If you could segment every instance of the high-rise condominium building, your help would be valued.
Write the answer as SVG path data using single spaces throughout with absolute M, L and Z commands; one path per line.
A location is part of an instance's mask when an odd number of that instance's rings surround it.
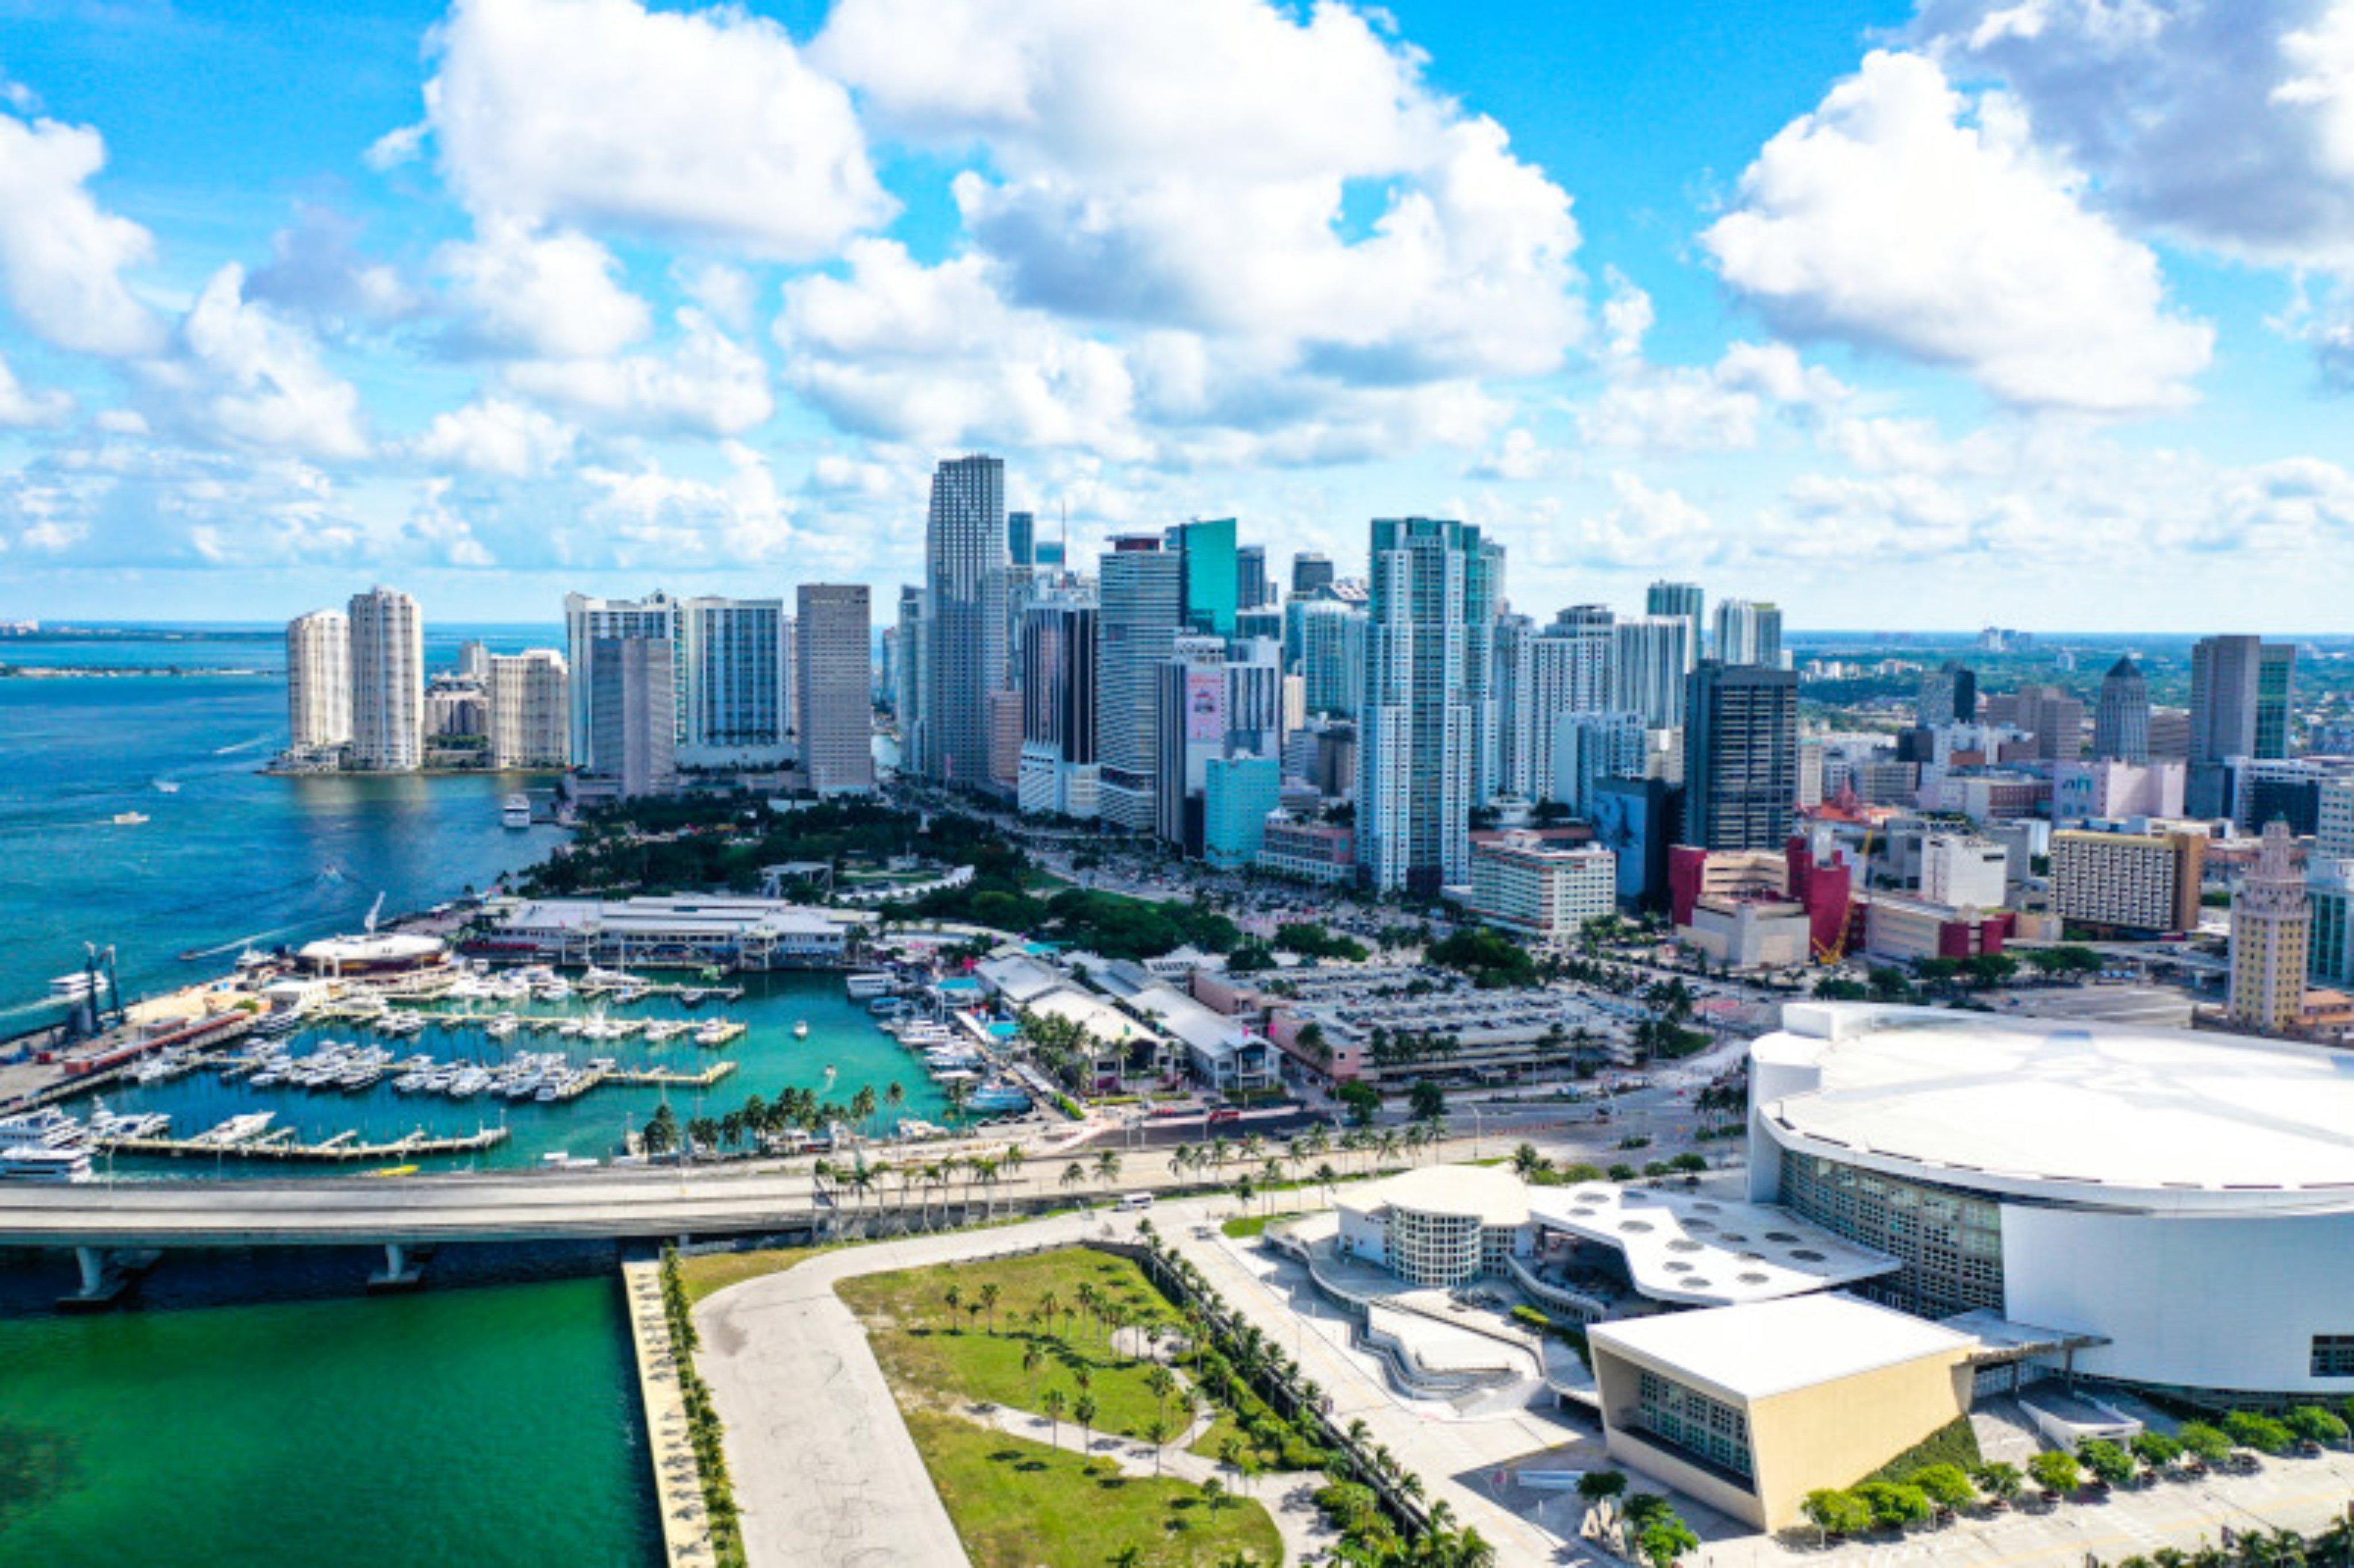
M 863 585 L 803 584 L 797 588 L 795 622 L 798 711 L 796 726 L 803 767 L 811 788 L 820 795 L 872 791 L 875 782 L 870 674 L 871 619 L 869 588 Z
M 1020 567 L 1034 567 L 1037 564 L 1035 515 L 1030 511 L 1012 511 L 1007 514 L 1008 555 L 1012 565 Z
M 1661 580 L 1650 584 L 1646 594 L 1645 614 L 1653 618 L 1670 617 L 1682 619 L 1690 629 L 1685 641 L 1686 662 L 1679 675 L 1688 673 L 1701 655 L 1702 646 L 1704 595 L 1698 584 Z
M 926 705 L 929 690 L 929 645 L 923 589 L 903 586 L 899 598 L 894 707 L 900 744 L 898 767 L 903 773 L 917 777 L 929 776 Z
M 355 768 L 381 771 L 411 770 L 422 765 L 424 732 L 424 690 L 421 616 L 416 600 L 403 592 L 377 587 L 349 600 L 351 695 L 351 761 Z
M 2094 722 L 2094 758 L 2141 764 L 2150 760 L 2150 705 L 2146 679 L 2131 657 L 2121 657 L 2105 674 L 2098 697 Z
M 352 703 L 350 621 L 343 612 L 319 609 L 291 621 L 285 630 L 291 747 L 296 750 L 325 749 L 345 745 L 352 738 Z
M 461 643 L 457 673 L 462 678 L 479 683 L 489 679 L 491 654 L 487 644 L 478 640 L 468 640 Z
M 2064 829 L 2051 835 L 2052 909 L 2064 918 L 2105 931 L 2166 932 L 2191 930 L 2198 925 L 2206 839 L 2200 832 L 2118 833 Z
M 1297 604 L 1300 630 L 1299 669 L 1304 680 L 1306 707 L 1311 713 L 1354 716 L 1363 695 L 1368 618 L 1363 609 L 1333 600 L 1310 600 Z
M 1365 696 L 1360 717 L 1357 849 L 1362 874 L 1373 888 L 1432 896 L 1469 877 L 1469 835 L 1478 731 L 1470 660 L 1473 645 L 1486 650 L 1492 637 L 1493 599 L 1474 585 L 1490 568 L 1479 528 L 1448 519 L 1376 519 L 1371 525 L 1371 590 Z M 1475 606 L 1484 609 L 1488 624 L 1476 638 L 1468 620 Z
M 2252 635 L 2205 637 L 2193 647 L 2187 809 L 2193 816 L 2221 816 L 2228 807 L 2224 764 L 2230 758 L 2280 758 L 2288 755 L 2288 718 L 2292 696 L 2295 656 L 2294 645 L 2268 643 Z
M 1782 661 L 1782 617 L 1778 607 L 1771 603 L 1737 599 L 1722 600 L 1715 612 L 1712 656 L 1729 665 L 1748 665 L 1778 669 Z
M 611 774 L 619 766 L 595 755 L 591 706 L 595 685 L 594 662 L 598 641 L 608 640 L 657 641 L 674 648 L 680 637 L 682 614 L 679 601 L 658 590 L 639 600 L 606 599 L 575 593 L 566 595 L 567 652 L 569 671 L 570 747 L 572 765 L 590 773 Z M 674 721 L 683 705 L 675 691 L 668 710 Z M 682 662 L 674 657 L 667 667 L 675 682 Z
M 1158 672 L 1184 630 L 1184 559 L 1155 535 L 1117 538 L 1100 563 L 1097 675 L 1098 806 L 1103 819 L 1133 832 L 1154 832 L 1159 821 L 1156 779 L 1160 750 L 1155 710 Z
M 1694 666 L 1691 651 L 1696 634 L 1691 622 L 1680 616 L 1649 616 L 1620 620 L 1614 629 L 1613 694 L 1610 707 L 1644 713 L 1648 726 L 1657 729 L 1680 727 L 1685 722 L 1685 676 Z
M 1738 666 L 1704 660 L 1688 679 L 1685 740 L 1686 842 L 1711 850 L 1775 850 L 1784 846 L 1791 828 L 1797 796 L 1797 686 L 1796 673 L 1753 665 Z
M 1616 628 L 1614 614 L 1603 605 L 1581 605 L 1564 609 L 1536 635 L 1525 640 L 1525 666 L 1516 673 L 1515 710 L 1511 715 L 1512 739 L 1506 748 L 1518 774 L 1512 792 L 1532 800 L 1563 800 L 1554 779 L 1555 736 L 1567 715 L 1607 711 L 1612 705 Z
M 1592 711 L 1564 714 L 1556 724 L 1551 739 L 1547 791 L 1541 799 L 1566 804 L 1576 816 L 1591 820 L 1600 783 L 1612 778 L 1643 778 L 1647 763 L 1647 732 L 1640 713 Z
M 1238 611 L 1255 609 L 1268 604 L 1274 598 L 1267 574 L 1267 552 L 1264 545 L 1238 545 L 1236 550 L 1236 600 Z
M 516 655 L 489 655 L 485 681 L 488 743 L 492 767 L 504 769 L 562 768 L 569 764 L 569 728 L 568 671 L 563 655 L 554 649 L 534 649 Z
M 2229 1013 L 2235 1023 L 2268 1031 L 2288 1030 L 2301 1022 L 2313 917 L 2305 882 L 2294 860 L 2294 841 L 2287 824 L 2276 820 L 2264 825 L 2258 863 L 2243 874 L 2232 899 Z
M 1335 569 L 1330 558 L 1320 553 L 1300 552 L 1293 556 L 1290 588 L 1293 596 L 1307 597 L 1330 589 L 1335 582 Z
M 677 689 L 672 641 L 658 637 L 597 637 L 590 643 L 589 755 L 595 761 L 588 770 L 610 780 L 624 798 L 670 790 L 676 783 Z
M 1004 688 L 1007 662 L 1007 531 L 1002 460 L 983 454 L 941 461 L 933 478 L 927 533 L 927 594 L 928 688 L 924 706 L 926 771 L 940 780 L 985 789 L 991 777 L 991 733 L 988 694 Z
M 1022 811 L 1090 819 L 1097 816 L 1097 697 L 1098 609 L 1091 596 L 1071 590 L 1053 595 L 1028 609 L 1022 647 L 1023 745 L 1019 792 Z
M 1203 804 L 1208 760 L 1225 754 L 1226 714 L 1225 639 L 1190 633 L 1175 638 L 1171 654 L 1155 672 L 1156 832 L 1163 841 L 1197 855 L 1203 844 Z
M 678 603 L 677 671 L 682 705 L 678 738 L 680 760 L 704 764 L 777 764 L 786 759 L 795 711 L 793 694 L 794 637 L 782 600 L 697 597 Z

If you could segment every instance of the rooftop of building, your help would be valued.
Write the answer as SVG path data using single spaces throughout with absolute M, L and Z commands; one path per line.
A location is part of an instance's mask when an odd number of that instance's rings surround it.
M 1839 1287 L 1891 1272 L 1900 1266 L 1893 1256 L 1851 1243 L 1781 1208 L 1747 1202 L 1723 1190 L 1633 1186 L 1596 1181 L 1564 1188 L 1531 1188 L 1528 1199 L 1531 1213 L 1542 1227 L 1615 1248 L 1624 1256 L 1632 1285 L 1646 1298 L 1681 1305 L 1712 1306 L 1773 1299 Z
M 1470 1165 L 1436 1165 L 1411 1170 L 1373 1182 L 1340 1189 L 1336 1207 L 1368 1213 L 1393 1207 L 1425 1213 L 1476 1216 L 1484 1226 L 1509 1228 L 1525 1224 L 1530 1217 L 1527 1187 L 1518 1175 L 1504 1168 Z
M 639 930 L 673 934 L 755 929 L 773 934 L 834 934 L 870 916 L 779 900 L 750 897 L 680 895 L 641 895 L 620 900 L 588 898 L 549 898 L 524 900 L 504 914 L 503 924 L 519 930 L 568 929 L 587 933 L 618 933 Z
M 1663 1314 L 1593 1325 L 1587 1331 L 1592 1345 L 1669 1368 L 1680 1379 L 1707 1384 L 1742 1400 L 1755 1401 L 1931 1357 L 1964 1355 L 1977 1345 L 1976 1339 L 1932 1322 L 1839 1293 L 1819 1293 L 1759 1303 Z
M 387 932 L 332 937 L 313 941 L 300 948 L 298 957 L 311 964 L 355 966 L 419 962 L 443 953 L 447 945 L 438 938 L 402 932 Z
M 1761 1110 L 1767 1122 L 1832 1154 L 1920 1169 L 1958 1184 L 2071 1195 L 2095 1203 L 2132 1193 L 2134 1202 L 2212 1207 L 2224 1199 L 2250 1207 L 2328 1209 L 2354 1206 L 2354 1055 L 2314 1046 L 2084 1019 L 2055 1019 L 1861 1004 L 1803 1002 L 1784 1007 L 1784 1028 L 1752 1045 L 1756 1067 L 1819 1067 L 1819 1086 L 1767 1099 Z

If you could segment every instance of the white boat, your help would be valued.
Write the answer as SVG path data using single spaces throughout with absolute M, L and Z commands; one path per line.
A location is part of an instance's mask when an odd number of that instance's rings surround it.
M 227 1148 L 248 1142 L 260 1136 L 274 1119 L 275 1112 L 260 1111 L 233 1116 L 191 1141 L 207 1146 Z
M 134 810 L 115 813 L 111 819 L 112 825 L 140 825 L 151 821 L 149 815 Z
M 797 1039 L 806 1039 L 810 1033 L 810 1026 L 806 1021 L 797 1021 L 792 1027 L 792 1036 Z
M 491 1039 L 504 1039 L 517 1033 L 522 1026 L 521 1019 L 511 1013 L 502 1013 L 493 1018 L 485 1027 L 485 1033 Z
M 177 794 L 183 787 L 179 781 L 168 779 L 156 779 L 154 787 L 160 792 L 170 794 Z
M 848 995 L 853 999 L 870 1000 L 883 996 L 895 990 L 897 982 L 896 977 L 888 973 L 869 971 L 850 973 L 845 981 Z
M 25 1147 L 0 1151 L 0 1179 L 48 1182 L 83 1182 L 92 1180 L 90 1150 L 78 1144 L 51 1147 Z
M 88 1128 L 93 1137 L 102 1139 L 141 1139 L 160 1136 L 169 1128 L 172 1118 L 164 1113 L 117 1113 L 108 1108 L 101 1097 L 94 1099 Z
M 0 1118 L 0 1154 L 24 1149 L 54 1147 L 80 1140 L 83 1129 L 80 1121 L 53 1107 L 44 1107 L 34 1111 Z
M 470 1067 L 461 1071 L 450 1084 L 447 1092 L 454 1097 L 468 1098 L 482 1093 L 491 1086 L 491 1075 L 482 1069 Z
M 726 1044 L 731 1035 L 726 1020 L 715 1019 L 699 1025 L 695 1030 L 694 1038 L 696 1044 L 705 1046 L 715 1046 Z
M 532 808 L 528 794 L 517 792 L 506 795 L 502 804 L 502 821 L 504 826 L 510 829 L 526 829 L 532 823 Z

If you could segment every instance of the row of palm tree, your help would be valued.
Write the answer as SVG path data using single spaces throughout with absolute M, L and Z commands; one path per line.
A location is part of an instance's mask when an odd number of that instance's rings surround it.
M 845 1160 L 821 1159 L 811 1167 L 820 1197 L 839 1206 L 846 1195 L 854 1211 L 864 1212 L 870 1202 L 878 1212 L 889 1202 L 896 1183 L 898 1210 L 915 1204 L 917 1225 L 929 1230 L 936 1223 L 934 1205 L 938 1202 L 937 1223 L 947 1223 L 959 1210 L 969 1216 L 976 1186 L 981 1190 L 986 1218 L 994 1218 L 998 1185 L 1018 1179 L 1028 1157 L 1017 1144 L 1007 1144 L 1002 1150 L 899 1162 L 868 1159 L 861 1152 Z M 949 1192 L 961 1181 L 962 1199 L 952 1203 Z
M 1474 1529 L 1458 1527 L 1451 1507 L 1442 1498 L 1422 1509 L 1426 1484 L 1374 1438 L 1368 1424 L 1360 1417 L 1341 1429 L 1323 1420 L 1324 1393 L 1264 1330 L 1229 1306 L 1195 1265 L 1167 1245 L 1148 1220 L 1139 1223 L 1149 1266 L 1157 1280 L 1179 1298 L 1187 1354 L 1204 1387 L 1213 1380 L 1201 1375 L 1205 1353 L 1214 1344 L 1239 1377 L 1266 1392 L 1298 1422 L 1305 1412 L 1331 1436 L 1350 1477 L 1404 1504 L 1399 1510 L 1409 1528 L 1404 1553 L 1361 1559 L 1376 1568 L 1495 1568 L 1496 1552 Z
M 1396 1160 L 1403 1152 L 1418 1158 L 1444 1136 L 1431 1124 L 1417 1123 L 1403 1128 L 1352 1128 L 1338 1134 L 1325 1127 L 1311 1128 L 1273 1147 L 1260 1135 L 1249 1134 L 1235 1139 L 1215 1139 L 1199 1145 L 1179 1143 L 1171 1151 L 1172 1169 L 1177 1175 L 1205 1174 L 1222 1184 L 1229 1163 L 1257 1172 L 1263 1181 L 1281 1181 L 1288 1165 L 1294 1180 L 1310 1164 L 1338 1152 L 1345 1164 L 1354 1158 L 1360 1174 Z

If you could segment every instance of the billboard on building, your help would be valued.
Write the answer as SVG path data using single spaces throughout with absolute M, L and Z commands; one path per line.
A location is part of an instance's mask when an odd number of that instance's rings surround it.
M 1223 670 L 1187 673 L 1185 679 L 1186 738 L 1190 741 L 1216 741 L 1224 738 L 1225 728 L 1226 678 Z

